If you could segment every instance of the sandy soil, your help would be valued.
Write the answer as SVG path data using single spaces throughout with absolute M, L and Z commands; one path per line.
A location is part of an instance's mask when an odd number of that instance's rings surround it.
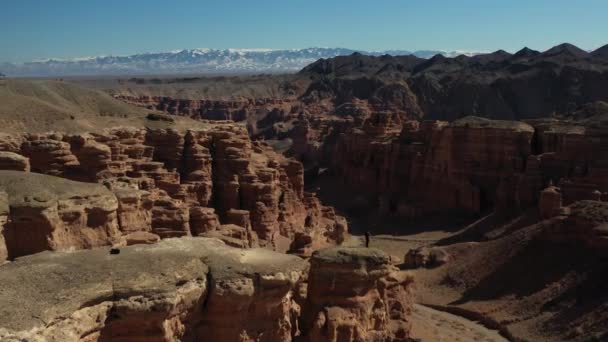
M 413 337 L 422 341 L 446 342 L 461 341 L 482 341 L 486 342 L 503 341 L 508 341 L 496 331 L 488 329 L 480 324 L 452 314 L 432 309 L 428 307 L 417 304 L 415 304 L 412 318 L 413 328 Z

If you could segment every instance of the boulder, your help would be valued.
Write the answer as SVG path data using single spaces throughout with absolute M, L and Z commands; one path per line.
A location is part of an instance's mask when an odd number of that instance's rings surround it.
M 410 250 L 405 254 L 404 259 L 403 265 L 409 268 L 418 268 L 422 267 L 431 268 L 437 267 L 442 265 L 449 261 L 450 256 L 443 248 L 437 247 L 421 247 L 419 248 Z

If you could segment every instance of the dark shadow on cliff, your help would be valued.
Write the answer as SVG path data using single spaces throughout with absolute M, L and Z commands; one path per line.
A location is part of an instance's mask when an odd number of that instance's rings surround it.
M 396 216 L 379 214 L 377 210 L 378 204 L 376 196 L 359 190 L 356 185 L 348 185 L 343 183 L 340 178 L 327 169 L 321 169 L 320 173 L 314 176 L 308 175 L 305 178 L 306 191 L 315 192 L 325 205 L 333 206 L 339 214 L 345 216 L 349 223 L 349 231 L 355 235 L 360 235 L 368 231 L 373 234 L 400 235 L 410 235 L 424 232 L 441 231 L 452 233 L 457 232 L 470 225 L 478 219 L 467 216 L 459 215 L 455 213 L 435 214 L 430 214 L 415 219 L 394 217 Z

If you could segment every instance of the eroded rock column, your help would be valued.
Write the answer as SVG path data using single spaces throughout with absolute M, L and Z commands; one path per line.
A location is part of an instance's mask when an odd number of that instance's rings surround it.
M 312 256 L 307 295 L 303 318 L 303 328 L 310 341 L 407 341 L 412 326 L 409 321 L 412 305 L 411 296 L 412 276 L 391 265 L 388 256 L 380 250 L 368 248 L 350 248 L 338 247 L 316 251 Z

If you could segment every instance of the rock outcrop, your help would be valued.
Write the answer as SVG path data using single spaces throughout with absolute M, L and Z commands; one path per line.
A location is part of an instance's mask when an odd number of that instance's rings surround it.
M 426 121 L 420 124 L 406 124 L 401 132 L 385 131 L 380 134 L 358 131 L 342 135 L 337 143 L 333 169 L 346 184 L 355 184 L 378 202 L 382 212 L 405 217 L 411 217 L 438 210 L 477 214 L 485 208 L 493 206 L 496 201 L 508 201 L 497 197 L 499 185 L 503 180 L 525 171 L 527 157 L 531 152 L 531 141 L 535 129 L 525 123 L 494 121 L 478 118 L 466 118 L 452 123 Z
M 152 340 L 156 341 L 201 340 L 214 336 L 213 340 L 236 341 L 242 336 L 251 336 L 250 340 L 259 340 L 261 332 L 282 334 L 279 325 L 291 323 L 289 293 L 293 282 L 299 279 L 307 266 L 299 257 L 283 255 L 260 249 L 244 251 L 227 247 L 217 239 L 170 239 L 154 245 L 122 248 L 119 255 L 110 255 L 107 249 L 69 253 L 44 253 L 23 258 L 2 267 L 0 273 L 4 289 L 0 300 L 3 312 L 0 321 L 0 336 L 3 341 L 21 340 L 38 341 L 120 341 Z M 261 340 L 268 341 L 289 341 L 292 333 L 288 328 L 285 334 Z M 259 314 L 248 309 L 261 304 Z M 23 284 L 37 284 L 31 288 Z
M 313 341 L 405 341 L 409 336 L 409 315 L 411 308 L 410 277 L 387 264 L 388 258 L 379 251 L 362 249 L 331 249 L 318 253 L 307 277 L 308 263 L 299 257 L 281 254 L 264 249 L 237 249 L 228 247 L 219 240 L 203 238 L 173 238 L 151 245 L 122 247 L 119 254 L 110 254 L 108 248 L 71 252 L 46 252 L 21 258 L 0 268 L 0 280 L 4 286 L 0 296 L 0 340 L 5 341 L 167 341 L 291 341 L 298 336 Z M 300 324 L 303 312 L 313 318 L 316 325 Z M 308 277 L 310 279 L 308 294 L 299 290 Z M 321 330 L 320 316 L 326 317 L 327 330 Z M 334 277 L 335 283 L 325 283 L 326 277 Z
M 0 170 L 12 170 L 28 172 L 30 169 L 29 159 L 18 154 L 8 151 L 2 151 L 0 154 Z
M 389 257 L 380 250 L 365 248 L 332 248 L 317 251 L 312 255 L 303 323 L 309 341 L 350 341 L 408 341 L 410 326 L 408 319 L 412 309 L 411 294 L 412 277 L 391 265 Z
M 9 257 L 13 258 L 49 250 L 64 250 L 90 248 L 119 242 L 121 234 L 119 227 L 117 215 L 118 203 L 113 193 L 101 185 L 84 183 L 39 174 L 14 171 L 0 171 L 0 187 L 8 196 L 8 204 L 9 212 L 3 209 L 4 215 L 8 215 L 8 222 L 4 224 L 4 236 Z
M 449 254 L 445 250 L 440 247 L 420 247 L 415 249 L 411 249 L 404 255 L 403 265 L 408 268 L 418 268 L 422 267 L 431 268 L 440 266 L 444 264 L 449 261 Z
M 244 126 L 231 123 L 201 123 L 198 127 L 183 131 L 171 128 L 154 129 L 122 128 L 108 129 L 106 133 L 84 134 L 65 134 L 55 133 L 5 137 L 0 146 L 6 149 L 1 160 L 30 162 L 32 171 L 79 181 L 100 183 L 106 186 L 114 207 L 102 209 L 115 215 L 112 228 L 105 227 L 107 238 L 101 239 L 109 243 L 117 236 L 140 232 L 154 234 L 163 238 L 195 235 L 220 236 L 234 243 L 249 247 L 260 245 L 286 252 L 297 234 L 306 234 L 312 237 L 311 245 L 315 248 L 331 245 L 343 240 L 346 233 L 346 222 L 329 208 L 323 206 L 313 194 L 304 193 L 303 164 L 276 153 L 265 143 L 251 141 Z M 30 251 L 24 250 L 13 256 L 41 251 L 50 231 L 63 231 L 50 220 L 45 231 L 33 237 L 36 247 Z M 36 174 L 23 172 L 23 176 L 10 174 L 26 183 L 31 179 L 40 184 Z M 89 212 L 88 214 L 66 218 L 76 225 L 86 222 Z M 24 162 L 17 168 L 13 162 L 0 162 L 0 166 L 27 171 Z M 98 245 L 86 239 L 74 243 L 74 248 Z M 78 192 L 71 194 L 66 190 L 66 196 L 77 198 L 82 202 L 87 201 Z M 0 188 L 8 187 L 12 181 L 6 179 Z M 311 249 L 297 249 L 303 253 L 309 253 Z M 226 224 L 239 225 L 232 228 Z M 145 240 L 153 239 L 149 234 Z
M 305 156 L 316 158 L 319 166 L 327 166 L 346 190 L 364 199 L 364 206 L 376 209 L 380 214 L 404 218 L 416 217 L 435 212 L 475 215 L 491 210 L 515 212 L 534 207 L 540 207 L 544 217 L 555 215 L 562 204 L 566 205 L 581 200 L 608 200 L 608 166 L 605 124 L 600 121 L 576 122 L 549 120 L 533 120 L 525 122 L 490 120 L 474 117 L 467 117 L 450 123 L 441 121 L 408 121 L 398 124 L 391 120 L 379 120 L 377 115 L 372 115 L 359 124 L 351 122 L 350 126 L 336 125 L 336 129 L 328 135 L 321 135 L 321 144 L 316 140 L 319 136 L 309 132 L 316 129 L 309 125 L 307 136 L 298 145 L 319 147 L 317 152 Z M 555 186 L 542 191 L 552 181 Z
M 540 223 L 543 228 L 543 239 L 551 241 L 556 241 L 568 243 L 578 242 L 583 244 L 590 250 L 594 250 L 604 255 L 608 255 L 608 202 L 586 200 L 575 202 L 567 207 L 561 208 L 561 212 L 556 216 Z

